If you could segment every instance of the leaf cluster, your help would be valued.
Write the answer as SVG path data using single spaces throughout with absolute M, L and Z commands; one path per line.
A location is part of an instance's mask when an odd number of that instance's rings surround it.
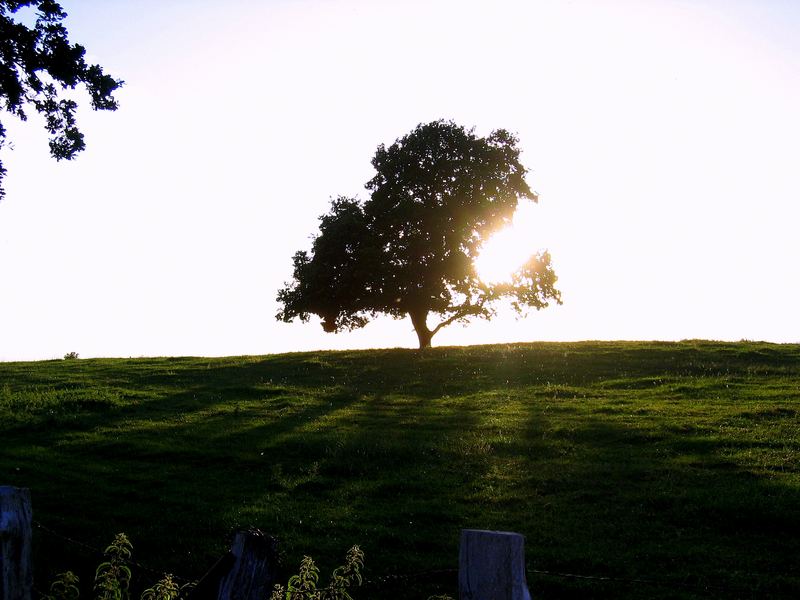
M 141 595 L 140 600 L 176 600 L 183 595 L 186 590 L 186 586 L 179 586 L 171 574 L 164 574 L 160 580 L 151 587 L 146 589 Z
M 353 600 L 349 592 L 350 587 L 360 586 L 362 582 L 361 571 L 364 565 L 364 554 L 358 545 L 354 545 L 346 554 L 345 563 L 333 571 L 329 585 L 323 588 L 318 587 L 320 572 L 313 559 L 309 556 L 304 556 L 301 562 L 298 573 L 289 578 L 286 587 L 279 584 L 275 586 L 269 600 Z
M 50 587 L 49 593 L 45 596 L 46 600 L 78 600 L 80 595 L 80 591 L 78 586 L 80 578 L 71 571 L 66 571 L 57 575 Z
M 78 105 L 71 97 L 63 97 L 64 92 L 82 85 L 90 96 L 92 108 L 96 110 L 115 110 L 118 106 L 113 94 L 124 82 L 106 74 L 99 65 L 86 63 L 84 46 L 70 42 L 63 22 L 67 15 L 58 2 L 51 0 L 0 0 L 0 104 L 6 111 L 22 120 L 27 120 L 26 107 L 30 106 L 44 117 L 45 128 L 51 136 L 49 143 L 51 155 L 58 160 L 71 159 L 85 148 L 84 136 L 78 129 L 75 114 Z M 33 8 L 36 12 L 35 22 L 31 28 L 17 18 L 22 8 Z M 5 143 L 6 130 L 0 122 L 0 148 Z M 0 183 L 6 171 L 0 161 Z M 0 185 L 0 198 L 5 194 Z

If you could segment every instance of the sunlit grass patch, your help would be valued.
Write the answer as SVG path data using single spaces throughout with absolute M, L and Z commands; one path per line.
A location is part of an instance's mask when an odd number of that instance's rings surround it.
M 5 422 L 20 424 L 45 421 L 49 422 L 74 418 L 81 414 L 121 407 L 125 404 L 121 393 L 117 390 L 100 386 L 84 387 L 47 387 L 29 386 L 13 387 L 6 382 L 0 389 L 0 416 Z

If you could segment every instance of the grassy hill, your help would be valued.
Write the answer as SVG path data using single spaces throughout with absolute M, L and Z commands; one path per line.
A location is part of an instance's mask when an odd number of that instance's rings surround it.
M 310 553 L 327 573 L 355 542 L 365 549 L 369 580 L 389 575 L 417 575 L 369 584 L 355 598 L 421 598 L 442 591 L 455 595 L 455 573 L 457 562 L 459 530 L 464 527 L 518 531 L 526 536 L 529 585 L 535 598 L 797 598 L 800 588 L 800 345 L 687 341 L 682 343 L 584 342 L 406 350 L 301 353 L 256 357 L 74 360 L 0 364 L 0 483 L 32 488 L 35 520 L 58 534 L 94 546 L 103 546 L 120 530 L 132 538 L 136 559 L 147 565 L 196 579 L 223 552 L 234 528 L 253 525 L 278 537 L 288 570 Z M 34 557 L 39 585 L 58 569 L 97 565 L 95 552 L 39 529 Z M 579 579 L 565 573 L 609 579 Z

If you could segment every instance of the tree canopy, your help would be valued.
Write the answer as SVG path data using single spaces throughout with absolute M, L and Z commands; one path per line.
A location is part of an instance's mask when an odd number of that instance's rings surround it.
M 96 110 L 115 110 L 118 105 L 112 94 L 124 83 L 104 73 L 99 65 L 86 63 L 84 46 L 71 44 L 63 21 L 67 16 L 58 2 L 51 0 L 0 0 L 0 102 L 6 111 L 22 120 L 27 120 L 26 107 L 30 106 L 43 116 L 45 128 L 51 136 L 49 144 L 51 155 L 58 160 L 71 159 L 85 148 L 84 136 L 77 128 L 75 114 L 78 104 L 70 97 L 62 97 L 65 90 L 72 90 L 82 83 L 90 95 L 92 108 Z M 35 22 L 32 27 L 25 25 L 18 13 L 23 7 L 36 10 Z M 0 198 L 6 195 L 1 184 L 6 170 L 0 160 Z M 6 143 L 6 129 L 0 122 L 0 148 Z
M 432 337 L 445 326 L 474 317 L 489 318 L 495 315 L 497 302 L 505 297 L 517 312 L 547 307 L 550 301 L 561 302 L 548 251 L 535 253 L 505 283 L 486 283 L 479 278 L 473 263 L 491 234 L 510 223 L 520 199 L 538 200 L 524 179 L 527 171 L 519 161 L 518 139 L 502 128 L 483 138 L 455 123 L 442 120 L 420 125 L 388 147 L 380 144 L 371 162 L 377 174 L 365 185 L 371 196 L 366 201 L 344 197 L 333 199 L 330 212 L 320 218 L 319 234 L 313 240 L 311 252 L 301 250 L 293 256 L 293 279 L 278 292 L 277 299 L 281 306 L 276 318 L 286 322 L 298 318 L 306 323 L 312 313 L 320 316 L 325 332 L 357 329 L 382 312 L 396 318 L 410 317 L 421 348 L 430 347 Z M 428 316 L 437 314 L 439 321 L 429 327 Z

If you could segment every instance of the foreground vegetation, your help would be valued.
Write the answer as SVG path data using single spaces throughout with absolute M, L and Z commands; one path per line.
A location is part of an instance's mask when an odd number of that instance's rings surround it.
M 279 537 L 287 573 L 295 572 L 303 554 L 311 554 L 327 572 L 354 543 L 366 552 L 365 584 L 355 598 L 423 598 L 436 593 L 455 593 L 459 529 L 464 527 L 518 531 L 525 535 L 530 588 L 535 598 L 703 598 L 798 597 L 800 542 L 800 345 L 692 342 L 675 343 L 567 343 L 408 350 L 301 353 L 261 357 L 74 360 L 0 364 L 0 483 L 32 488 L 35 519 L 52 531 L 99 548 L 119 530 L 129 534 L 142 564 L 197 579 L 225 549 L 234 528 L 256 526 Z M 98 564 L 92 550 L 37 529 L 34 562 L 41 582 L 60 570 Z M 607 579 L 577 579 L 563 574 L 588 575 Z

